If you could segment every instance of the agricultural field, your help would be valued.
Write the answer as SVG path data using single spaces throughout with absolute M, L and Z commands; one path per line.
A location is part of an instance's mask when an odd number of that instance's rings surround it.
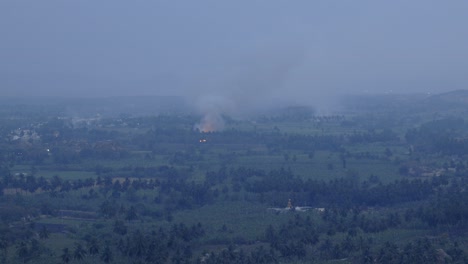
M 426 99 L 404 104 L 398 100 L 398 109 L 393 108 L 395 98 L 387 99 L 390 103 L 381 105 L 378 111 L 364 104 L 329 115 L 318 115 L 306 108 L 287 109 L 242 119 L 220 116 L 224 123 L 221 129 L 214 124 L 197 123 L 206 118 L 188 113 L 154 113 L 80 118 L 58 115 L 57 104 L 48 111 L 45 105 L 39 115 L 33 106 L 14 111 L 5 106 L 0 111 L 2 123 L 0 149 L 0 263 L 454 263 L 466 263 L 468 259 L 468 211 L 465 207 L 468 197 L 466 193 L 468 169 L 468 125 L 465 106 L 446 102 L 448 95 L 441 96 L 450 107 L 432 108 L 425 105 Z

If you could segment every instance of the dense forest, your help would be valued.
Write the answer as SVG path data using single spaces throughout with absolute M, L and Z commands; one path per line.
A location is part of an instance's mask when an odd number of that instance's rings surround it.
M 468 124 L 465 105 L 450 102 L 450 93 L 409 102 L 382 96 L 378 109 L 370 100 L 349 102 L 344 109 L 328 115 L 320 115 L 305 107 L 287 108 L 242 119 L 222 115 L 223 129 L 202 131 L 195 126 L 204 117 L 186 112 L 163 112 L 140 114 L 121 113 L 103 116 L 89 109 L 79 117 L 68 115 L 61 104 L 6 104 L 0 107 L 0 262 L 5 263 L 337 263 L 468 263 L 468 257 L 468 193 Z M 459 91 L 452 96 L 467 96 Z

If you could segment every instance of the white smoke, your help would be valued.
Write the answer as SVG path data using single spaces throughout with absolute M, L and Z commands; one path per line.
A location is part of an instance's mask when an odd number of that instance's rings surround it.
M 224 129 L 224 121 L 222 117 L 219 113 L 213 112 L 205 114 L 200 123 L 197 123 L 194 128 L 199 131 L 202 132 L 206 133 L 211 132 L 220 131 Z
M 197 105 L 198 110 L 203 114 L 202 120 L 199 123 L 195 124 L 194 129 L 203 132 L 210 132 L 221 131 L 225 128 L 225 123 L 222 115 L 229 111 L 229 108 L 231 108 L 231 104 L 226 98 L 218 96 L 204 96 L 199 98 Z

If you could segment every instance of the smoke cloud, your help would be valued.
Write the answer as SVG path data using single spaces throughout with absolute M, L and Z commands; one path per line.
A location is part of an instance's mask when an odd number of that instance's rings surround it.
M 298 47 L 290 49 L 286 49 L 282 46 L 278 46 L 274 48 L 259 50 L 251 54 L 247 54 L 233 63 L 228 76 L 215 76 L 199 85 L 205 88 L 197 89 L 198 94 L 194 95 L 196 99 L 195 106 L 199 113 L 203 115 L 202 120 L 193 127 L 201 132 L 209 132 L 224 130 L 224 125 L 223 115 L 227 115 L 234 118 L 244 118 L 264 111 L 267 109 L 277 107 L 284 104 L 294 104 L 298 102 L 298 98 L 293 90 L 287 85 L 295 70 L 300 68 L 305 57 L 304 49 Z M 283 96 L 288 93 L 291 96 Z M 212 81 L 216 79 L 219 81 Z
M 201 132 L 206 133 L 220 131 L 224 129 L 224 121 L 220 113 L 216 112 L 213 112 L 205 114 L 200 123 L 195 124 L 195 129 Z
M 222 115 L 228 111 L 230 103 L 226 98 L 219 96 L 214 96 L 203 96 L 199 97 L 196 107 L 197 109 L 203 116 L 200 122 L 194 125 L 194 129 L 206 133 L 211 132 L 220 131 L 224 129 L 225 123 Z

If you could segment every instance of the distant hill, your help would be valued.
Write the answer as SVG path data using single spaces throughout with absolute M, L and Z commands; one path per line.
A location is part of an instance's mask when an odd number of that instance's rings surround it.
M 454 110 L 458 112 L 468 109 L 468 90 L 456 90 L 454 91 L 431 95 L 423 94 L 383 94 L 361 95 L 348 96 L 343 103 L 345 109 L 353 111 L 363 111 L 384 112 L 388 111 L 414 113 L 429 112 L 443 112 L 448 111 L 450 112 Z
M 186 98 L 178 96 L 123 96 L 95 98 L 80 98 L 58 97 L 34 97 L 0 97 L 0 106 L 10 108 L 14 106 L 23 111 L 37 111 L 46 107 L 49 109 L 52 107 L 62 115 L 69 116 L 93 116 L 97 114 L 104 116 L 117 116 L 124 113 L 131 115 L 146 115 L 166 113 L 178 113 L 190 111 L 189 109 Z
M 448 104 L 446 103 L 459 104 L 468 104 L 468 90 L 454 90 L 456 91 L 452 91 L 444 93 L 434 95 L 427 98 L 427 101 L 435 103 L 441 103 Z

